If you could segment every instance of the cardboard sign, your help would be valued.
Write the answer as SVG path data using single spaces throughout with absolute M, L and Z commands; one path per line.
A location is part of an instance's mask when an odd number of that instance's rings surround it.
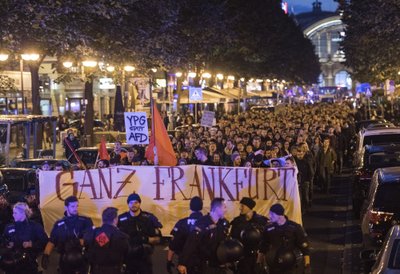
M 214 126 L 215 112 L 211 111 L 208 111 L 204 110 L 202 115 L 201 122 L 201 126 L 210 127 Z
M 225 199 L 228 210 L 226 217 L 229 221 L 239 215 L 239 201 L 244 197 L 250 197 L 256 201 L 255 209 L 257 213 L 268 216 L 270 206 L 278 202 L 284 206 L 286 215 L 289 219 L 302 224 L 300 201 L 297 180 L 297 168 L 255 168 L 216 166 L 204 166 L 191 165 L 170 167 L 158 166 L 119 166 L 110 168 L 75 171 L 39 171 L 40 197 L 40 205 L 45 228 L 48 234 L 56 221 L 64 216 L 64 201 L 68 196 L 73 195 L 77 197 L 79 201 L 80 214 L 91 218 L 96 226 L 101 225 L 101 214 L 104 209 L 111 206 L 118 208 L 120 214 L 129 210 L 127 204 L 127 196 L 135 191 L 141 198 L 141 208 L 154 214 L 163 225 L 163 235 L 169 235 L 175 223 L 180 219 L 190 215 L 189 202 L 192 197 L 199 196 L 204 202 L 203 214 L 209 212 L 210 203 L 213 198 L 220 197 Z
M 137 144 L 141 145 L 142 144 L 149 144 L 149 136 L 147 119 L 146 112 L 125 112 L 124 115 L 126 134 L 126 140 L 128 144 L 136 145 Z

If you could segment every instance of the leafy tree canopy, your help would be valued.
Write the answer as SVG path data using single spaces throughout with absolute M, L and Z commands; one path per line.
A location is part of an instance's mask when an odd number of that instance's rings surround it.
M 347 25 L 346 30 L 346 36 L 342 44 L 344 50 L 346 55 L 346 65 L 352 68 L 353 72 L 354 78 L 361 82 L 373 82 L 378 83 L 387 79 L 400 80 L 398 73 L 400 69 L 400 30 L 398 26 L 400 23 L 400 2 L 396 0 L 353 0 L 351 1 L 342 1 L 341 7 L 344 11 L 343 22 Z

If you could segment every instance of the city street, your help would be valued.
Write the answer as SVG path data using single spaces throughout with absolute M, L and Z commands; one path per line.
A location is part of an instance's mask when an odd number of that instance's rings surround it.
M 346 274 L 352 273 L 357 274 L 362 273 L 361 262 L 360 264 L 359 253 L 361 249 L 361 235 L 359 221 L 353 218 L 351 206 L 351 184 L 352 176 L 351 169 L 345 169 L 344 173 L 339 176 L 335 176 L 332 185 L 331 195 L 323 194 L 316 191 L 313 200 L 313 205 L 309 212 L 303 216 L 303 224 L 310 240 L 311 248 L 311 259 L 312 273 L 331 274 L 341 273 Z M 153 269 L 155 274 L 167 274 L 165 267 L 166 263 L 167 240 L 165 243 L 156 247 L 153 256 Z M 55 273 L 58 260 L 57 254 L 53 253 L 51 260 L 50 268 L 43 273 Z M 62 149 L 58 148 L 58 152 L 62 153 Z

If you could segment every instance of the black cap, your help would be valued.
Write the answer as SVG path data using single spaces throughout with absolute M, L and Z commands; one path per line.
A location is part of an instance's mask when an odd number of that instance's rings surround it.
M 139 195 L 135 193 L 133 193 L 129 195 L 127 199 L 127 201 L 128 205 L 131 201 L 139 201 L 137 202 L 141 203 L 141 199 Z
M 253 209 L 255 207 L 256 203 L 253 199 L 247 197 L 243 197 L 240 201 L 240 203 L 247 206 L 248 208 Z
M 193 197 L 190 201 L 190 210 L 194 211 L 198 211 L 202 210 L 203 206 L 203 202 L 201 198 L 197 196 Z
M 284 215 L 284 211 L 285 211 L 283 206 L 281 204 L 277 203 L 273 205 L 272 205 L 270 209 L 270 212 L 272 212 L 276 214 L 277 215 L 282 216 Z

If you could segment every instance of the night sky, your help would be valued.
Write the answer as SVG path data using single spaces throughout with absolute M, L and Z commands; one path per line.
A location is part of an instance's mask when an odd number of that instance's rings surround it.
M 290 13 L 294 12 L 296 14 L 311 11 L 312 7 L 312 3 L 316 1 L 314 0 L 282 0 L 287 2 L 289 6 L 289 11 Z M 335 11 L 337 7 L 338 3 L 333 1 L 334 0 L 319 0 L 322 4 L 322 10 L 329 11 Z

